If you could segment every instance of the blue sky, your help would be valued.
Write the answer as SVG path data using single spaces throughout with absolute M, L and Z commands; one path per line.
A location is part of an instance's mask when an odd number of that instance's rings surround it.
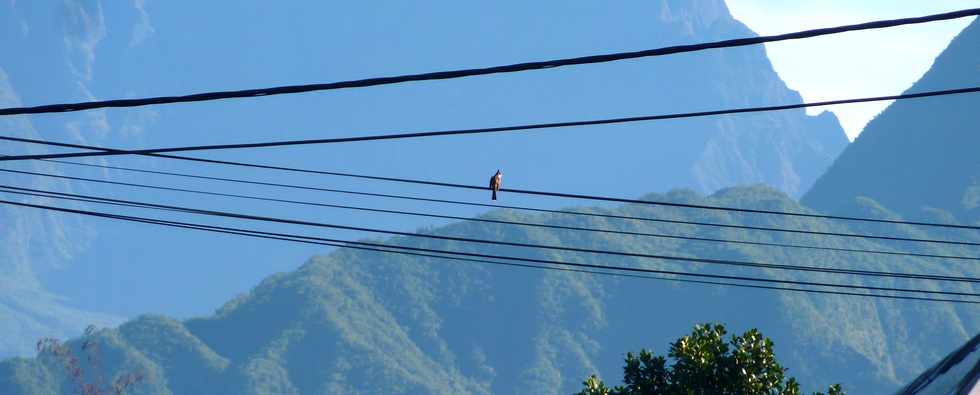
M 955 35 L 970 23 L 973 17 L 948 21 L 777 43 L 766 44 L 766 49 L 775 69 L 790 87 L 799 91 L 807 102 L 842 98 L 898 94 L 911 86 L 931 65 L 933 61 Z M 939 13 L 980 6 L 980 0 L 824 0 L 818 1 L 776 0 L 726 0 L 732 14 L 760 35 L 768 35 L 875 20 L 908 17 Z M 828 106 L 839 118 L 852 141 L 868 121 L 885 108 L 891 102 Z M 823 109 L 813 108 L 808 111 L 815 114 Z

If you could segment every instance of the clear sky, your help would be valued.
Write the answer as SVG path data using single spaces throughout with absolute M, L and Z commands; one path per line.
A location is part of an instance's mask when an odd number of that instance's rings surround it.
M 971 22 L 973 18 L 964 18 L 950 21 L 854 33 L 782 43 L 766 44 L 767 51 L 775 69 L 790 87 L 799 91 L 806 101 L 815 101 L 855 97 L 897 94 L 909 88 L 931 65 L 936 56 L 943 50 L 954 36 Z M 831 0 L 811 1 L 784 0 L 726 0 L 733 15 L 760 35 L 767 35 L 874 20 L 918 16 L 980 6 L 979 0 Z M 840 119 L 849 137 L 853 140 L 860 132 L 866 123 L 887 106 L 888 102 L 870 103 L 829 107 Z M 810 113 L 818 113 L 824 109 L 812 108 Z

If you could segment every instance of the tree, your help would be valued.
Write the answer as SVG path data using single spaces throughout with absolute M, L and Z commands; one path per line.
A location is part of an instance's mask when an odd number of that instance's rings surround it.
M 623 385 L 612 388 L 607 387 L 595 374 L 583 382 L 585 388 L 576 395 L 700 395 L 717 394 L 800 395 L 799 383 L 793 378 L 785 378 L 786 370 L 775 359 L 772 340 L 763 336 L 757 329 L 752 329 L 739 336 L 732 335 L 729 340 L 725 341 L 726 330 L 724 325 L 695 325 L 692 335 L 682 337 L 672 344 L 668 355 L 673 364 L 668 366 L 668 359 L 662 356 L 656 356 L 644 349 L 637 354 L 627 353 L 624 369 Z M 829 386 L 828 395 L 844 395 L 839 384 Z
M 75 392 L 81 395 L 98 395 L 109 394 L 122 395 L 130 388 L 143 380 L 143 375 L 139 373 L 128 373 L 120 375 L 110 385 L 106 385 L 102 369 L 102 363 L 100 345 L 95 339 L 96 328 L 90 325 L 85 331 L 85 337 L 79 349 L 86 353 L 85 361 L 92 372 L 87 374 L 83 367 L 82 359 L 74 354 L 71 347 L 54 338 L 42 338 L 37 343 L 37 349 L 39 356 L 48 356 L 52 357 L 65 368 L 74 388 Z

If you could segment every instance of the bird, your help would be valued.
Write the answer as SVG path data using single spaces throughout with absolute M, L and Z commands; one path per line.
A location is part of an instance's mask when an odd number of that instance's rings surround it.
M 497 192 L 501 189 L 502 172 L 498 169 L 494 175 L 490 179 L 489 187 L 492 192 L 492 200 L 497 200 Z

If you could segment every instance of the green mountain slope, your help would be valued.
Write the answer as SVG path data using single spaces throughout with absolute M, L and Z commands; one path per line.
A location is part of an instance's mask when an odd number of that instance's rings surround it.
M 624 351 L 645 347 L 659 350 L 697 322 L 722 321 L 735 331 L 756 327 L 774 339 L 778 357 L 802 382 L 816 386 L 841 381 L 852 394 L 890 393 L 980 330 L 980 317 L 973 306 L 775 292 L 503 267 L 346 250 L 314 258 L 297 271 L 269 277 L 251 292 L 227 303 L 212 316 L 179 322 L 165 317 L 145 316 L 95 335 L 104 348 L 107 376 L 138 369 L 148 377 L 133 393 L 150 394 L 240 393 L 253 394 L 356 393 L 571 393 L 592 372 L 616 378 Z M 893 271 L 978 275 L 976 263 L 717 244 L 462 222 L 423 232 L 614 250 Z M 971 290 L 963 284 L 920 284 L 897 280 L 870 280 L 826 274 L 805 274 L 515 248 L 485 247 L 453 242 L 398 238 L 386 241 L 406 245 L 583 262 L 800 279 Z M 813 236 L 769 233 L 760 235 L 717 228 L 687 229 L 674 225 L 551 214 L 535 216 L 508 210 L 485 214 L 493 218 L 564 225 L 857 248 L 887 249 L 895 246 L 867 241 L 819 239 Z M 615 209 L 581 208 L 577 210 L 636 216 L 814 229 L 839 232 L 878 232 L 874 227 L 668 208 L 629 204 Z M 0 394 L 44 393 L 65 384 L 63 370 L 48 357 L 37 359 L 12 359 L 0 363 Z M 727 189 L 707 198 L 686 190 L 646 197 L 651 199 L 784 210 L 805 210 L 787 196 L 765 187 Z M 895 216 L 879 206 L 866 202 L 853 208 L 865 215 Z M 888 234 L 921 237 L 935 236 L 907 227 L 892 227 Z M 929 247 L 919 251 L 953 254 L 968 254 L 962 249 Z M 61 383 L 51 384 L 51 377 L 62 377 Z
M 802 199 L 805 204 L 825 211 L 838 211 L 857 196 L 869 197 L 910 218 L 937 219 L 935 209 L 943 210 L 965 223 L 980 223 L 980 112 L 980 94 L 968 94 L 938 98 L 896 102 L 869 123 L 857 139 L 849 145 L 831 167 Z M 980 85 L 980 20 L 975 20 L 959 34 L 936 60 L 928 72 L 907 91 L 914 92 Z

